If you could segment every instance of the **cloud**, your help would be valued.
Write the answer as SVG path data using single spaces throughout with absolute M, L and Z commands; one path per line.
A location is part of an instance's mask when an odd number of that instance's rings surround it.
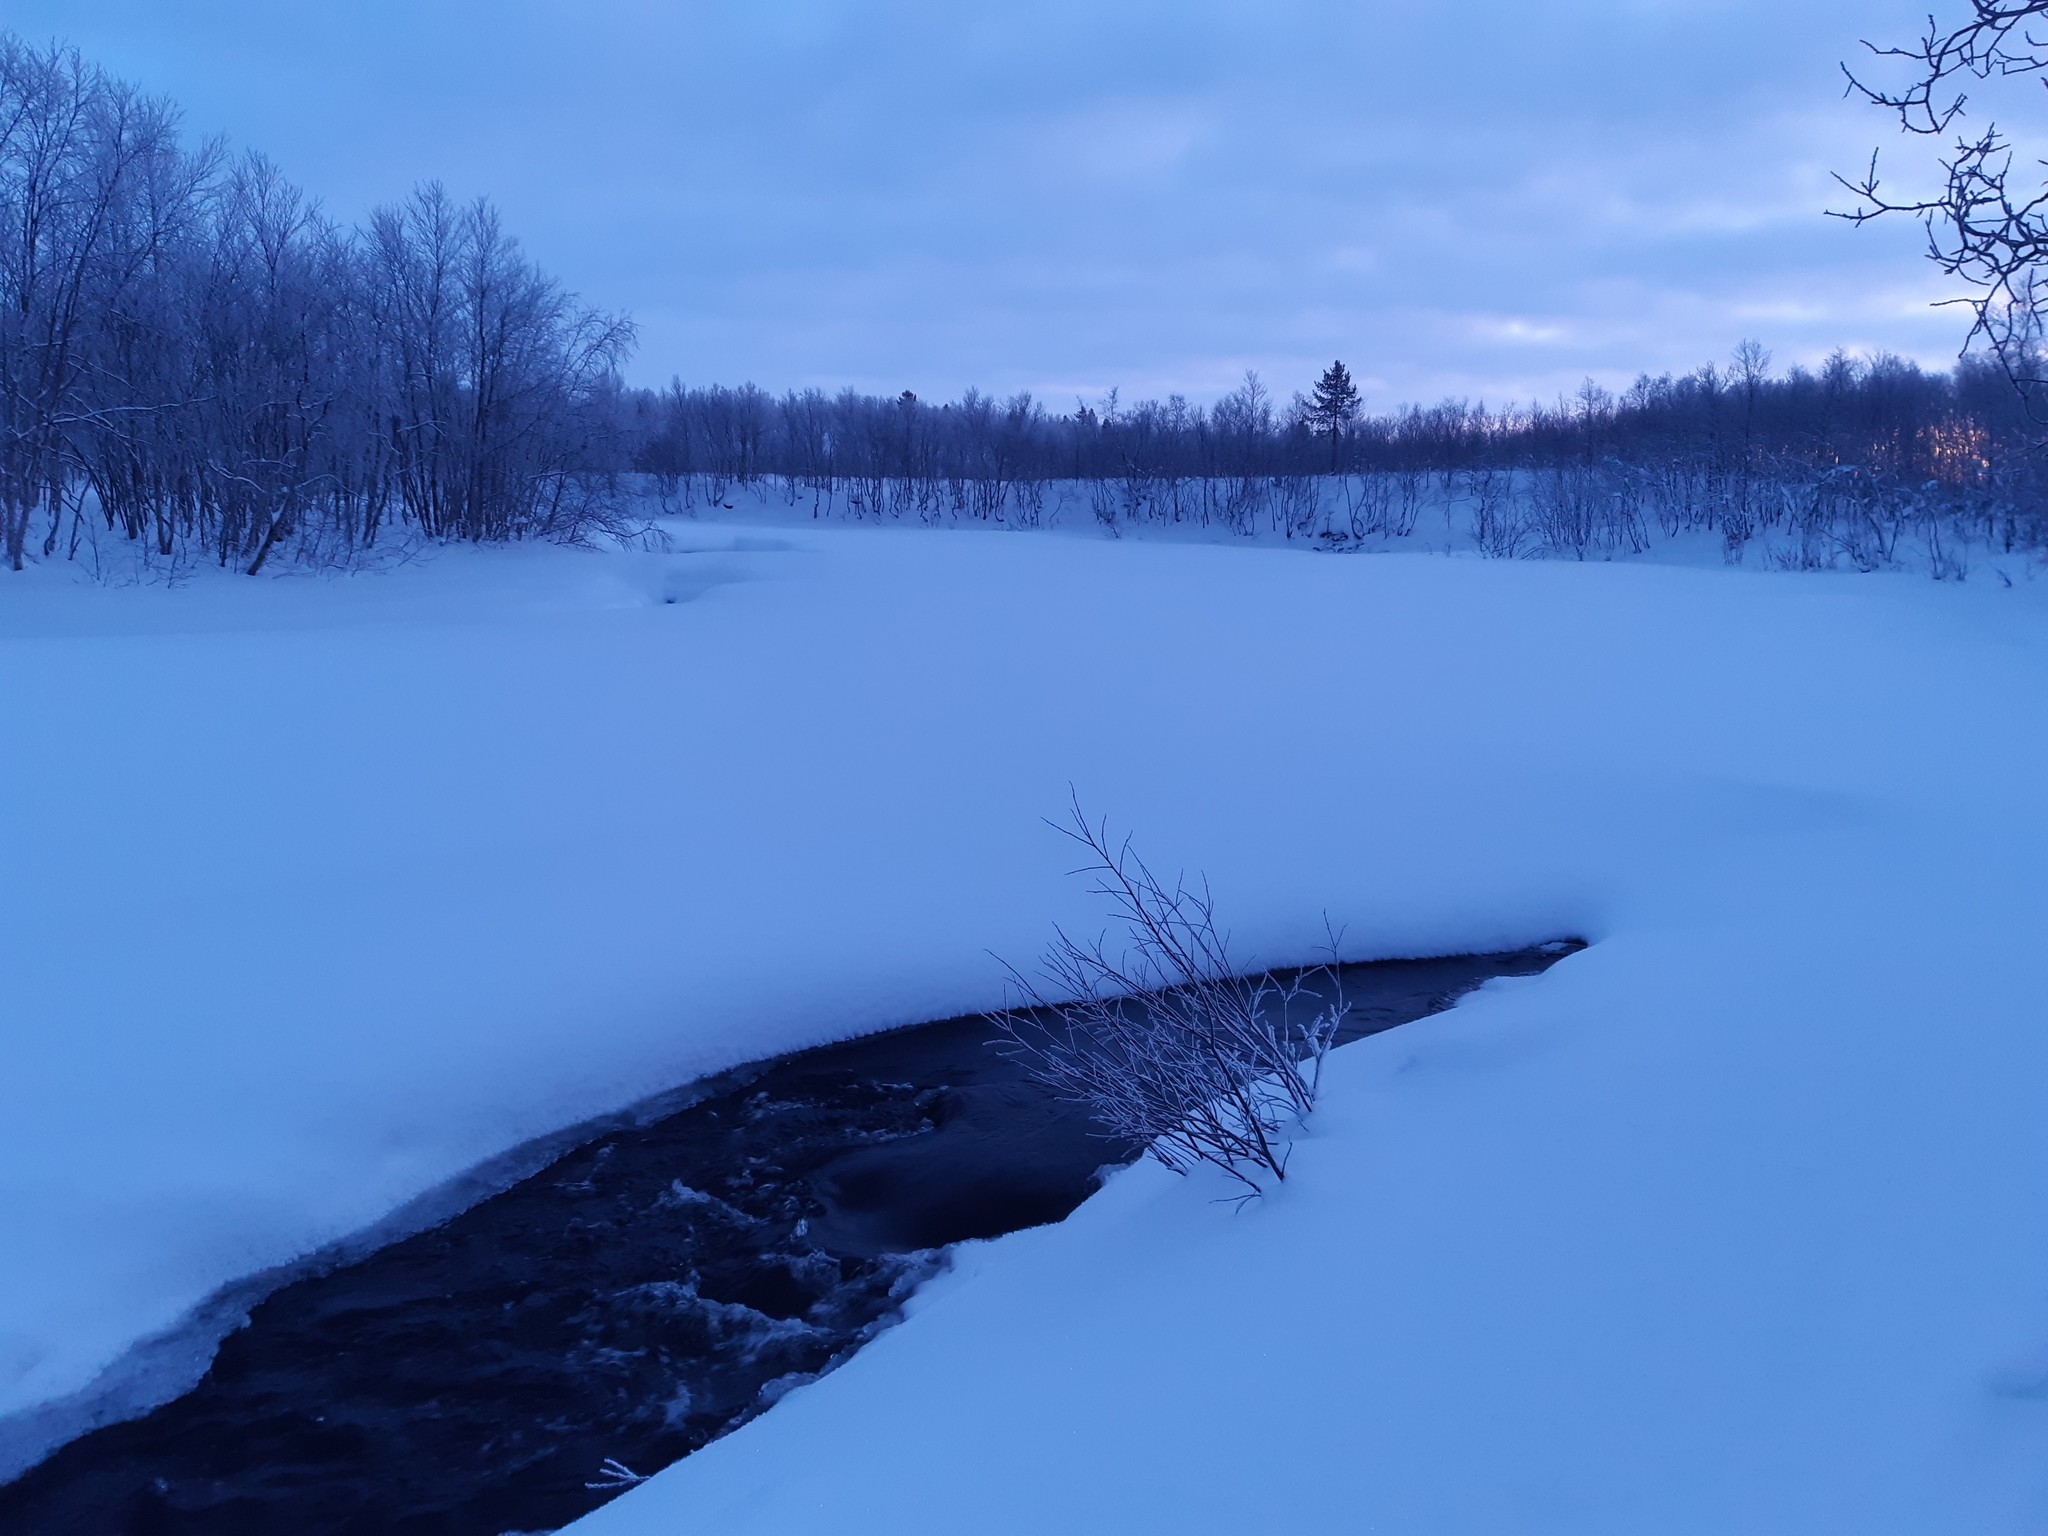
M 456 0 L 281 8 L 248 0 L 10 0 L 9 24 L 33 36 L 60 33 L 186 106 L 190 124 L 263 148 L 348 218 L 428 177 L 496 197 L 531 251 L 586 296 L 640 318 L 639 380 L 752 378 L 773 388 L 846 382 L 939 395 L 961 388 L 1217 393 L 1257 366 L 1283 395 L 1341 354 L 1384 396 L 1502 395 L 1691 367 L 1755 332 L 1786 361 L 1855 341 L 1940 361 L 1960 339 L 1960 322 L 1925 306 L 1933 289 L 1912 227 L 1853 230 L 1826 219 L 1832 167 L 1859 165 L 1885 124 L 1841 95 L 1837 64 L 1861 37 L 1912 34 L 1914 7 L 1877 0 L 1560 0 L 1551 3 L 1299 0 L 959 5 L 932 0 L 710 0 L 684 7 L 644 0 Z

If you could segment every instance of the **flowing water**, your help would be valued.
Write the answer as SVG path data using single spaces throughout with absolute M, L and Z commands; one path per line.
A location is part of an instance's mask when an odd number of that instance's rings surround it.
M 1061 1219 L 1138 1148 L 1103 1141 L 1076 1107 L 1055 1100 L 994 1046 L 988 1020 L 975 1016 L 902 1029 L 739 1069 L 705 1083 L 682 1109 L 613 1120 L 536 1173 L 438 1225 L 347 1264 L 285 1284 L 254 1307 L 194 1389 L 140 1418 L 79 1437 L 0 1492 L 0 1532 L 8 1536 L 485 1536 L 553 1530 L 617 1495 L 621 1469 L 650 1474 L 730 1430 L 843 1359 L 895 1318 L 906 1294 L 944 1263 L 946 1245 Z M 1350 1008 L 1339 1043 L 1435 1013 L 1490 977 L 1535 974 L 1578 945 L 1566 943 L 1506 954 L 1345 966 L 1337 974 Z

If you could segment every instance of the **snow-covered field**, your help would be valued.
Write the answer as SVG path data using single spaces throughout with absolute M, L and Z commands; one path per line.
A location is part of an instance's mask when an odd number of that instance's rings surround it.
M 1286 1191 L 1236 1215 L 1205 1186 L 1137 1168 L 1065 1224 L 985 1244 L 854 1362 L 589 1520 L 602 1532 L 891 1530 L 952 1511 L 980 1531 L 1788 1532 L 2012 1532 L 2048 1529 L 2048 1050 L 2040 998 L 2048 855 L 2042 816 L 2048 603 L 2037 586 L 1272 550 L 995 533 L 683 527 L 674 553 L 466 550 L 378 576 L 105 589 L 45 569 L 0 582 L 0 1414 L 0 1469 L 62 1423 L 48 1408 L 232 1279 L 307 1254 L 514 1144 L 738 1059 L 998 1000 L 996 953 L 1023 958 L 1090 910 L 1052 831 L 1070 783 L 1159 862 L 1205 869 L 1248 961 L 1309 958 L 1330 914 L 1354 958 L 1505 946 L 1577 932 L 1595 943 L 1542 978 L 1490 988 L 1454 1013 L 1345 1050 Z

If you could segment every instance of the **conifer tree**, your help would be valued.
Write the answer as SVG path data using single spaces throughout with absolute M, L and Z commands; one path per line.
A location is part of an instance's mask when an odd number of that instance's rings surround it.
M 1359 414 L 1360 396 L 1344 364 L 1338 359 L 1323 373 L 1313 388 L 1309 412 L 1310 419 L 1318 431 L 1328 435 L 1331 445 L 1331 466 L 1334 471 L 1338 466 L 1342 431 Z

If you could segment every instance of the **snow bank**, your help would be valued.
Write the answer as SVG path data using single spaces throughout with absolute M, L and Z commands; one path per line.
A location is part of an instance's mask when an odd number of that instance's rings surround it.
M 906 1508 L 967 1511 L 977 1533 L 1339 1531 L 1425 1536 L 2036 1532 L 2048 1507 L 2043 1126 L 2038 874 L 1953 852 L 1914 860 L 1925 893 L 1913 900 L 1853 832 L 1795 834 L 1811 877 L 1758 868 L 1750 829 L 1703 869 L 1688 911 L 1645 912 L 1542 979 L 1493 985 L 1448 1016 L 1348 1047 L 1331 1064 L 1326 1103 L 1281 1195 L 1232 1216 L 1221 1181 L 1186 1183 L 1141 1164 L 1064 1224 L 981 1245 L 892 1332 L 826 1380 L 574 1527 L 578 1536 L 903 1530 Z M 1997 893 L 1952 901 L 1985 873 Z
M 1364 1530 L 2013 1530 L 2041 1517 L 2048 1285 L 2041 1222 L 2048 1130 L 2034 988 L 2048 850 L 2036 817 L 2048 627 L 2038 593 L 1858 579 L 1270 551 L 917 530 L 785 531 L 778 542 L 698 528 L 692 553 L 465 552 L 375 579 L 79 591 L 40 574 L 0 606 L 0 847 L 7 1062 L 0 1096 L 0 1411 L 61 1396 L 232 1278 L 310 1252 L 513 1144 L 732 1061 L 996 1000 L 996 952 L 1032 955 L 1052 922 L 1091 920 L 1051 831 L 1070 782 L 1162 862 L 1206 869 L 1248 958 L 1302 958 L 1333 916 L 1357 957 L 1503 946 L 1576 931 L 1598 942 L 1542 980 L 1487 992 L 1455 1016 L 1349 1050 L 1287 1194 L 1233 1219 L 1200 1189 L 1138 1171 L 1064 1227 L 1002 1240 L 851 1366 L 594 1517 L 590 1529 L 790 1529 L 800 1508 L 875 1526 L 951 1496 L 986 1529 L 1215 1529 L 1278 1508 Z

